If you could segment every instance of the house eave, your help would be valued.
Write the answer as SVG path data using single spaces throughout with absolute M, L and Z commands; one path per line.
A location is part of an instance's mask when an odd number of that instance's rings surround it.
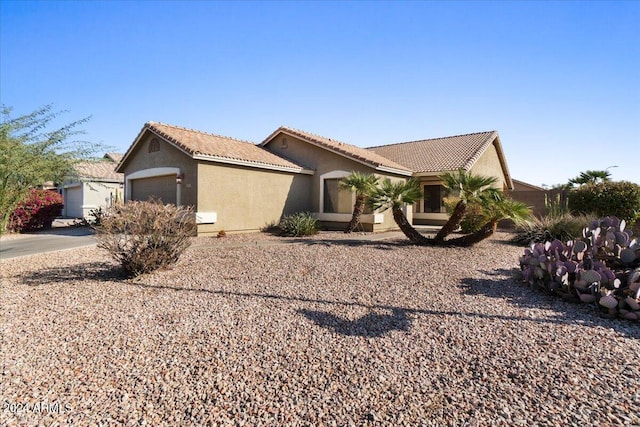
M 315 171 L 303 168 L 298 168 L 254 162 L 245 160 L 201 154 L 196 154 L 191 157 L 196 160 L 200 160 L 248 167 L 285 172 L 305 174 L 308 175 L 314 175 Z
M 281 133 L 294 138 L 304 140 L 305 142 L 317 147 L 333 153 L 379 171 L 391 173 L 406 176 L 413 176 L 413 171 L 398 169 L 381 165 L 363 160 L 356 157 L 340 151 L 299 135 L 289 132 L 285 129 L 278 129 L 271 134 L 268 138 L 259 145 L 263 147 L 275 139 L 276 136 Z
M 391 173 L 399 175 L 408 176 L 410 176 L 409 177 L 414 175 L 412 171 L 407 171 L 399 169 L 383 166 L 379 166 L 375 168 L 375 169 L 379 171 Z
M 95 177 L 79 177 L 79 178 L 75 180 L 69 182 L 95 182 L 114 183 L 124 183 L 124 178 L 120 179 L 101 178 Z

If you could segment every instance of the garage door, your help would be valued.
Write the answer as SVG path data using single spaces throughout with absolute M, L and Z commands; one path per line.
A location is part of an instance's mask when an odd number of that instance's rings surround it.
M 168 175 L 164 176 L 136 179 L 130 181 L 131 189 L 131 199 L 145 201 L 151 196 L 161 199 L 164 204 L 176 204 L 176 175 Z
M 77 187 L 66 188 L 64 193 L 65 195 L 64 206 L 65 204 L 65 215 L 69 217 L 76 218 L 83 218 L 82 199 L 82 186 L 75 186 Z

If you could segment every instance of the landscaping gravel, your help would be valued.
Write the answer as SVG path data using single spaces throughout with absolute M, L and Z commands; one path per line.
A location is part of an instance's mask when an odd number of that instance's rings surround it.
M 1 261 L 1 333 L 0 425 L 181 425 L 284 425 L 531 426 L 640 425 L 640 323 L 599 318 L 592 306 L 571 304 L 529 289 L 511 279 L 522 249 L 503 243 L 507 236 L 501 233 L 471 249 L 408 246 L 405 239 L 357 243 L 345 241 L 342 233 L 324 233 L 318 238 L 292 239 L 296 244 L 282 244 L 282 239 L 262 234 L 194 239 L 196 246 L 185 253 L 174 268 L 127 281 L 102 249 L 84 248 Z

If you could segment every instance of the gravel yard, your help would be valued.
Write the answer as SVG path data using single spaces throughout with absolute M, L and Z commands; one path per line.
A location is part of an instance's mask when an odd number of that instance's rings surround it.
M 533 426 L 640 425 L 640 323 L 597 318 L 591 306 L 570 304 L 528 289 L 510 278 L 522 249 L 502 243 L 507 236 L 501 233 L 471 249 L 413 247 L 398 239 L 352 244 L 340 233 L 326 233 L 319 239 L 300 239 L 298 244 L 280 244 L 284 239 L 262 234 L 231 236 L 222 239 L 198 238 L 173 269 L 123 281 L 115 264 L 98 248 L 83 248 L 1 261 L 1 359 L 0 396 L 3 402 L 0 425 L 216 425 L 478 425 Z

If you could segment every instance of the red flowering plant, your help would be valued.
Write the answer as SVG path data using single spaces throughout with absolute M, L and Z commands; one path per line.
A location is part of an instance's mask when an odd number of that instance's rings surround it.
M 51 190 L 31 189 L 25 198 L 19 203 L 17 207 L 10 215 L 8 226 L 9 230 L 16 232 L 22 232 L 45 228 L 50 228 L 54 219 L 59 216 L 64 205 L 62 196 L 58 193 Z

